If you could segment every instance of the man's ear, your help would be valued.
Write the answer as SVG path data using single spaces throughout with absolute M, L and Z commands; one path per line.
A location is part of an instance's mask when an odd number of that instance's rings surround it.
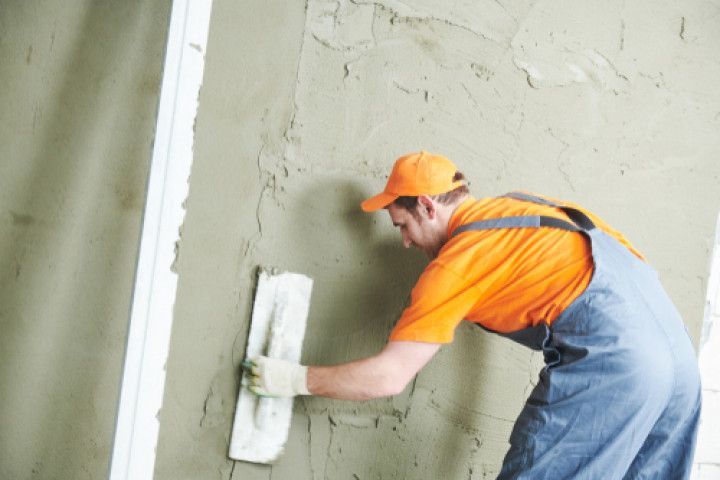
M 418 204 L 417 206 L 418 210 L 422 216 L 432 221 L 437 215 L 437 211 L 435 203 L 428 195 L 418 195 Z

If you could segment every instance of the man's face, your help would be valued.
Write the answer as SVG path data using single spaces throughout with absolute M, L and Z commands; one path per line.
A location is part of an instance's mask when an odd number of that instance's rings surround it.
M 402 241 L 405 248 L 414 247 L 422 251 L 431 259 L 436 257 L 442 245 L 442 240 L 438 234 L 438 230 L 435 219 L 430 219 L 424 216 L 420 210 L 418 218 L 403 207 L 394 204 L 390 204 L 387 209 L 394 226 L 398 227 L 402 236 Z M 421 205 L 418 209 L 422 209 Z

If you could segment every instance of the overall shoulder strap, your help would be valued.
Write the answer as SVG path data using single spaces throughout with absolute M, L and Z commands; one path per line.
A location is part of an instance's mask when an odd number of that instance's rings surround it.
M 581 231 L 578 227 L 564 220 L 547 216 L 512 216 L 473 222 L 462 225 L 453 231 L 452 237 L 467 231 L 514 228 L 535 228 L 544 227 L 557 228 L 572 231 Z
M 512 192 L 502 196 L 509 198 L 555 207 L 561 209 L 573 223 L 554 217 L 537 215 L 504 217 L 473 222 L 462 225 L 453 231 L 451 238 L 468 231 L 514 228 L 536 228 L 545 227 L 562 229 L 575 232 L 592 230 L 595 226 L 591 220 L 582 212 L 576 209 L 563 206 L 549 200 L 519 192 Z
M 554 202 L 544 198 L 524 193 L 525 192 L 510 192 L 501 196 L 507 198 L 512 198 L 518 200 L 539 204 L 561 208 L 562 206 Z
M 520 192 L 511 192 L 502 196 L 519 200 L 555 207 L 563 211 L 572 221 L 576 225 L 583 231 L 590 231 L 596 227 L 594 223 L 585 213 L 575 208 L 564 206 L 555 202 L 533 195 Z

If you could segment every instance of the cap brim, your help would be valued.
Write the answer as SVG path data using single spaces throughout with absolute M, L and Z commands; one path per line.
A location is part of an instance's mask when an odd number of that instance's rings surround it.
M 367 199 L 361 203 L 361 207 L 363 211 L 368 212 L 376 211 L 384 208 L 397 199 L 399 195 L 395 195 L 384 192 Z

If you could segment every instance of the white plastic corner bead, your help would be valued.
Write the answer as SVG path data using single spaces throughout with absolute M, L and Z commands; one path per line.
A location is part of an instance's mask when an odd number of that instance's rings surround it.
M 132 302 L 114 438 L 109 471 L 109 480 L 153 480 L 160 423 L 158 413 L 162 406 L 165 382 L 165 367 L 168 357 L 178 276 L 172 271 L 179 228 L 183 223 L 185 212 L 183 205 L 188 193 L 188 183 L 193 157 L 194 123 L 198 108 L 198 94 L 202 83 L 206 48 L 212 4 L 212 0 L 175 0 L 172 5 L 155 134 Z

